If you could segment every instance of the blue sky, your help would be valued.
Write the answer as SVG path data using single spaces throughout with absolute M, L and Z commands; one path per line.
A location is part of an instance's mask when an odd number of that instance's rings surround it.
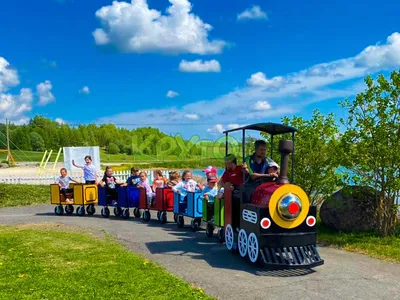
M 8 118 L 17 123 L 24 123 L 36 114 L 72 124 L 112 122 L 119 125 L 132 127 L 153 125 L 171 134 L 179 133 L 187 137 L 195 133 L 205 138 L 217 138 L 224 129 L 255 122 L 278 121 L 284 116 L 298 115 L 308 118 L 316 107 L 324 113 L 334 112 L 338 119 L 344 115 L 337 103 L 341 99 L 352 96 L 363 90 L 363 77 L 367 74 L 385 74 L 400 67 L 400 3 L 394 0 L 378 1 L 276 1 L 146 0 L 134 0 L 130 2 L 113 2 L 109 0 L 43 0 L 39 1 L 13 0 L 0 3 L 0 119 Z

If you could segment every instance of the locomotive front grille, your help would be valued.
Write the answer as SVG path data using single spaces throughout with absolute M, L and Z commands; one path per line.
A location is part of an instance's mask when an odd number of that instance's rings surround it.
M 324 261 L 320 257 L 315 245 L 308 245 L 306 246 L 300 246 L 277 248 L 265 248 L 261 249 L 261 255 L 263 260 L 266 265 L 276 266 L 295 267 L 312 267 L 324 264 Z

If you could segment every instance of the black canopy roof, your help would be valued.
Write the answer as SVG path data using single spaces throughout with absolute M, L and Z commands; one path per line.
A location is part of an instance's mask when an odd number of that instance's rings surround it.
M 253 130 L 265 132 L 269 134 L 274 135 L 289 133 L 292 133 L 297 131 L 297 129 L 293 127 L 287 126 L 277 123 L 256 123 L 258 124 L 254 124 L 241 127 L 228 130 L 227 130 L 222 133 L 227 133 L 242 130 Z

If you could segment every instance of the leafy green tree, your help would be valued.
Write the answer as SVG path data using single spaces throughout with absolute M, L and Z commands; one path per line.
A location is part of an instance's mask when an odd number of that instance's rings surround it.
M 32 149 L 35 151 L 44 151 L 45 149 L 45 143 L 42 137 L 39 133 L 35 132 L 31 132 L 30 135 Z
M 109 143 L 109 144 L 106 149 L 106 151 L 110 154 L 117 154 L 121 151 L 120 150 L 117 144 L 113 143 Z
M 346 100 L 340 103 L 343 108 L 347 108 L 349 113 L 348 119 L 340 121 L 347 129 L 341 140 L 343 155 L 341 155 L 342 165 L 350 170 L 347 179 L 358 185 L 365 185 L 375 188 L 377 192 L 376 197 L 378 205 L 377 218 L 378 230 L 383 237 L 394 233 L 397 221 L 397 208 L 395 204 L 398 200 L 400 189 L 400 111 L 399 103 L 400 97 L 400 71 L 395 71 L 390 74 L 390 79 L 386 79 L 383 75 L 379 75 L 376 82 L 369 76 L 365 77 L 366 90 L 356 96 L 355 101 Z

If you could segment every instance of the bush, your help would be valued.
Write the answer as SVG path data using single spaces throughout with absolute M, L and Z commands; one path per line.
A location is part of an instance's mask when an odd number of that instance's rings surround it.
M 118 154 L 120 151 L 119 146 L 114 143 L 109 143 L 106 149 L 106 151 L 110 154 Z

